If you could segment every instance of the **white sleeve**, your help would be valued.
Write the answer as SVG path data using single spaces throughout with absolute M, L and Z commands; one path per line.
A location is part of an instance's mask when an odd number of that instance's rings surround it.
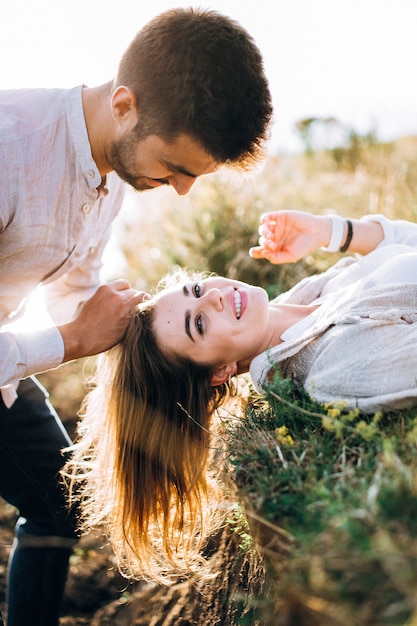
M 408 245 L 417 248 L 417 223 L 415 223 L 403 220 L 391 220 L 380 214 L 373 215 L 362 216 L 361 221 L 372 221 L 380 223 L 384 232 L 384 240 L 380 243 L 378 247 L 398 243 Z
M 61 364 L 64 357 L 64 344 L 60 331 L 55 327 L 33 332 L 21 332 L 17 333 L 7 332 L 0 332 L 0 387 L 6 386 L 34 374 L 57 367 Z

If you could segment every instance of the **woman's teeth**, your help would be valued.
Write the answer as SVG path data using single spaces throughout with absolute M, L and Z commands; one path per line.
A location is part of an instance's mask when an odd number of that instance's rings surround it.
M 236 288 L 234 291 L 234 298 L 235 310 L 237 319 L 240 319 L 241 311 L 241 296 L 238 290 Z

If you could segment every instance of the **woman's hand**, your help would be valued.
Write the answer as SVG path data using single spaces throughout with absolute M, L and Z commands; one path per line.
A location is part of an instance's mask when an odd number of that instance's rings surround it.
M 261 218 L 259 245 L 250 249 L 249 253 L 252 258 L 259 259 L 265 258 L 274 264 L 295 262 L 322 246 L 327 245 L 331 232 L 331 220 L 325 216 L 315 216 L 311 214 L 298 211 L 280 211 L 264 213 Z

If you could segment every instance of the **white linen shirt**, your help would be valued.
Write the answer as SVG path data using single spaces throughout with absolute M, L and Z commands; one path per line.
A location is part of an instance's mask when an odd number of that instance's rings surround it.
M 45 285 L 47 309 L 56 324 L 68 322 L 72 317 L 78 303 L 89 298 L 100 284 L 101 255 L 110 235 L 111 223 L 121 206 L 124 188 L 122 181 L 112 172 L 104 182 L 92 157 L 82 106 L 82 85 L 71 89 L 29 89 L 0 91 L 0 328 L 14 320 L 24 309 L 25 299 L 40 284 Z M 54 327 L 33 333 L 0 332 L 0 387 L 5 387 L 35 373 L 58 366 L 62 361 L 64 354 L 63 340 L 58 330 Z
M 292 378 L 303 386 L 312 397 L 323 403 L 345 402 L 347 407 L 371 412 L 386 407 L 401 408 L 417 401 L 417 225 L 400 220 L 391 221 L 380 215 L 371 215 L 361 219 L 380 222 L 384 231 L 384 239 L 375 250 L 365 256 L 345 257 L 323 274 L 305 278 L 292 289 L 276 298 L 276 302 L 296 304 L 320 304 L 313 313 L 286 330 L 281 337 L 282 343 L 255 357 L 250 366 L 250 374 L 258 391 L 262 392 L 270 373 L 277 364 L 283 376 Z

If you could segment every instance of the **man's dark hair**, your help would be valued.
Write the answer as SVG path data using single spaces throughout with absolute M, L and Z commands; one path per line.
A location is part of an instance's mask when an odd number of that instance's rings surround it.
M 141 136 L 155 134 L 169 142 L 180 134 L 188 134 L 219 163 L 230 163 L 245 169 L 263 156 L 272 115 L 271 95 L 264 72 L 262 56 L 252 38 L 237 22 L 215 11 L 190 8 L 180 8 L 167 11 L 154 18 L 138 32 L 121 59 L 115 84 L 129 86 L 136 95 L 139 113 L 138 132 Z

